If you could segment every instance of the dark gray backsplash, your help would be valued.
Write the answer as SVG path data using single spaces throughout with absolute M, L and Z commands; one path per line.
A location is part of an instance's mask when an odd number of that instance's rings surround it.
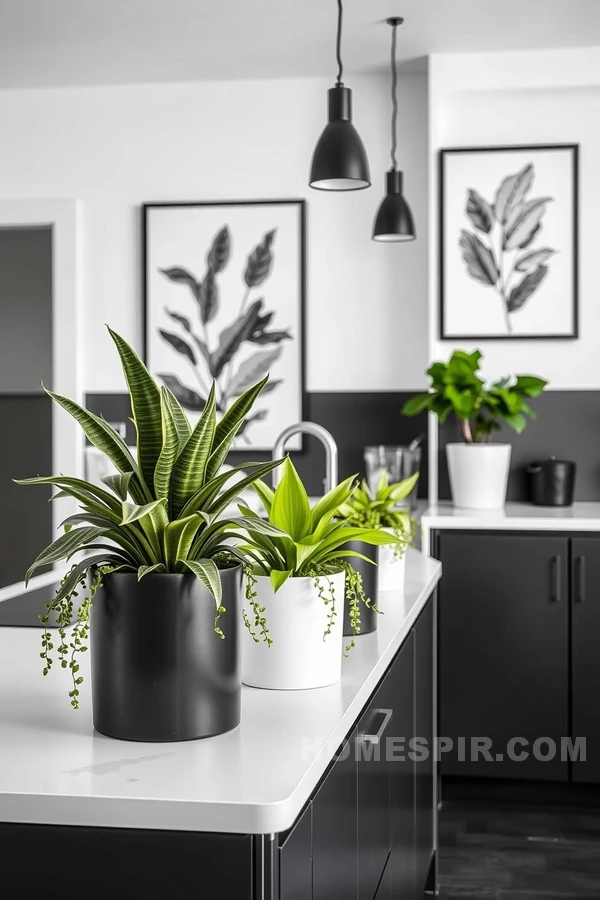
M 406 392 L 343 393 L 308 393 L 307 399 L 306 419 L 317 422 L 330 430 L 339 446 L 339 479 L 363 472 L 363 448 L 370 444 L 405 444 L 427 429 L 426 415 L 409 420 L 401 415 L 399 410 L 412 393 Z M 291 454 L 310 494 L 317 495 L 322 492 L 322 480 L 324 473 L 324 450 L 317 440 L 304 436 L 304 451 Z M 127 394 L 88 394 L 86 400 L 89 409 L 104 416 L 109 422 L 128 422 L 128 440 L 134 441 L 133 427 L 129 421 L 130 412 Z M 231 454 L 230 463 L 257 460 L 267 460 L 271 454 L 263 452 L 237 451 Z M 425 463 L 420 481 L 419 496 L 427 497 L 427 472 Z M 423 460 L 427 461 L 427 446 L 423 443 Z
M 537 414 L 537 419 L 530 422 L 523 434 L 517 435 L 505 425 L 494 437 L 494 441 L 511 443 L 513 448 L 508 489 L 508 500 L 530 500 L 528 480 L 525 470 L 529 463 L 553 456 L 575 460 L 577 467 L 575 499 L 583 501 L 600 500 L 600 391 L 571 391 L 548 391 L 531 403 Z M 445 451 L 446 443 L 460 440 L 455 421 L 450 420 L 440 429 L 439 448 L 439 496 L 441 500 L 450 499 L 450 490 Z

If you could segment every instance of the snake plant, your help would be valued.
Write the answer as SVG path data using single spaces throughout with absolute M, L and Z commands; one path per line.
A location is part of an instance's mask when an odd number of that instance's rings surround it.
M 245 489 L 278 465 L 278 461 L 263 463 L 249 462 L 221 472 L 232 441 L 269 378 L 265 378 L 238 397 L 218 422 L 214 383 L 201 417 L 193 429 L 177 398 L 165 385 L 159 387 L 135 352 L 119 335 L 109 329 L 119 354 L 129 392 L 137 438 L 137 454 L 133 454 L 118 433 L 105 420 L 67 398 L 49 390 L 45 392 L 78 422 L 89 441 L 106 455 L 118 472 L 103 479 L 104 488 L 79 478 L 58 475 L 20 480 L 18 484 L 51 484 L 60 489 L 56 497 L 68 495 L 78 501 L 80 511 L 64 520 L 64 532 L 38 556 L 26 573 L 26 583 L 38 568 L 72 558 L 77 552 L 86 554 L 67 573 L 41 620 L 46 627 L 51 613 L 56 611 L 62 643 L 58 649 L 61 666 L 72 668 L 74 679 L 72 705 L 77 706 L 77 665 L 74 654 L 83 647 L 88 632 L 90 603 L 106 572 L 137 572 L 138 578 L 169 573 L 191 573 L 201 580 L 216 601 L 215 630 L 223 637 L 217 621 L 224 611 L 219 568 L 237 563 L 228 540 L 239 536 L 234 527 L 238 517 L 228 517 L 226 511 Z M 73 599 L 81 585 L 85 587 L 91 577 L 91 595 L 80 605 L 70 644 L 66 643 L 65 627 L 73 617 Z M 53 663 L 48 651 L 53 649 L 50 633 L 45 629 L 43 640 L 44 675 Z M 243 475 L 231 486 L 232 479 Z
M 347 519 L 349 523 L 358 527 L 380 529 L 390 529 L 398 540 L 395 550 L 402 555 L 406 546 L 411 546 L 414 542 L 416 526 L 415 520 L 406 509 L 398 508 L 398 504 L 410 494 L 418 481 L 419 472 L 397 483 L 389 484 L 387 472 L 383 470 L 375 491 L 371 491 L 366 481 L 362 482 L 349 499 L 340 507 L 339 514 Z

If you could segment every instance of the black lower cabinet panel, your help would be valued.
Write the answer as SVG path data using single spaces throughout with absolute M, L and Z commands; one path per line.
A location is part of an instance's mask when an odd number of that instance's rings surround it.
M 229 900 L 252 900 L 252 837 L 248 835 L 224 835 L 186 832 L 0 823 L 1 895 L 8 900 L 37 896 L 53 900 L 131 900 L 135 898 L 158 900 L 193 898 L 200 900 L 225 897 Z
M 414 716 L 414 631 L 408 638 L 394 662 L 388 675 L 393 714 L 391 733 L 396 744 L 388 744 L 388 768 L 390 776 L 391 838 L 392 853 L 389 866 L 394 896 L 406 900 L 415 900 L 415 762 L 409 756 L 409 744 L 415 733 Z
M 415 809 L 415 881 L 419 899 L 427 883 L 431 866 L 434 838 L 434 755 L 432 751 L 434 740 L 434 625 L 436 597 L 429 601 L 421 614 L 415 629 L 415 736 L 426 741 L 425 748 L 426 752 L 419 750 L 415 765 Z
M 280 838 L 280 857 L 279 861 L 280 881 L 280 891 L 279 900 L 309 900 L 312 896 L 312 804 L 309 805 L 290 831 Z
M 577 783 L 600 784 L 600 656 L 598 646 L 600 631 L 600 537 L 573 539 L 572 544 L 572 646 L 571 650 L 572 670 L 572 738 L 585 738 L 586 748 L 586 759 L 574 761 L 572 767 L 572 780 Z
M 318 791 L 313 801 L 313 900 L 348 900 L 356 897 L 357 887 L 357 765 L 354 750 L 355 733 L 346 750 L 333 766 Z
M 372 698 L 358 726 L 356 749 L 358 760 L 358 900 L 373 900 L 390 850 L 390 789 L 389 766 L 386 751 L 386 743 L 394 723 L 394 714 L 388 674 Z
M 444 572 L 439 591 L 439 735 L 453 740 L 455 749 L 441 754 L 440 766 L 443 775 L 559 781 L 568 781 L 568 763 L 561 760 L 560 752 L 547 760 L 547 746 L 543 745 L 535 758 L 535 741 L 547 737 L 560 749 L 562 737 L 569 734 L 569 543 L 566 537 L 514 534 L 442 532 L 439 538 L 439 554 Z M 526 746 L 510 744 L 511 739 L 525 739 Z

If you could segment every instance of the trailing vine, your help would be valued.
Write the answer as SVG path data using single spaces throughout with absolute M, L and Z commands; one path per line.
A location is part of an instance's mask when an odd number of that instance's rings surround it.
M 273 642 L 268 629 L 265 615 L 266 607 L 261 605 L 257 600 L 258 595 L 258 591 L 256 590 L 257 580 L 252 567 L 249 565 L 244 565 L 244 572 L 246 580 L 245 589 L 245 598 L 254 616 L 254 623 L 251 622 L 245 609 L 243 611 L 243 621 L 252 638 L 255 643 L 263 642 L 270 648 Z M 258 636 L 254 629 L 258 629 Z
M 87 640 L 89 635 L 90 615 L 95 595 L 102 585 L 103 578 L 115 568 L 108 566 L 93 568 L 89 584 L 85 572 L 65 597 L 60 597 L 61 588 L 71 573 L 65 575 L 57 592 L 57 596 L 46 604 L 46 612 L 37 616 L 44 627 L 42 634 L 42 651 L 39 656 L 44 660 L 43 675 L 47 676 L 55 660 L 50 654 L 55 648 L 48 626 L 51 614 L 56 612 L 58 631 L 61 642 L 56 649 L 61 668 L 71 670 L 72 688 L 69 695 L 73 709 L 79 709 L 79 689 L 84 679 L 79 673 L 80 669 L 77 655 L 88 651 Z M 72 625 L 74 598 L 79 596 L 79 589 L 87 590 L 87 595 L 82 601 L 77 612 L 75 621 Z M 67 628 L 72 624 L 71 634 L 67 636 Z
M 364 591 L 363 581 L 361 573 L 355 570 L 349 562 L 345 561 L 341 564 L 345 572 L 345 593 L 349 608 L 349 613 L 350 623 L 354 636 L 350 642 L 345 648 L 344 654 L 347 655 L 348 652 L 355 647 L 354 637 L 361 633 L 361 604 L 379 614 L 382 614 L 373 601 L 367 597 Z

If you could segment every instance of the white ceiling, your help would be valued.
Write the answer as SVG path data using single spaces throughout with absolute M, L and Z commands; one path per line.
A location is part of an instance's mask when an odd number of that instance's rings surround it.
M 271 78 L 334 75 L 335 0 L 0 0 L 0 88 L 241 78 Z M 347 72 L 370 72 L 387 65 L 389 32 L 382 22 L 389 15 L 404 15 L 406 22 L 399 36 L 399 56 L 411 60 L 435 52 L 504 50 L 600 45 L 600 0 L 345 0 L 344 58 Z

